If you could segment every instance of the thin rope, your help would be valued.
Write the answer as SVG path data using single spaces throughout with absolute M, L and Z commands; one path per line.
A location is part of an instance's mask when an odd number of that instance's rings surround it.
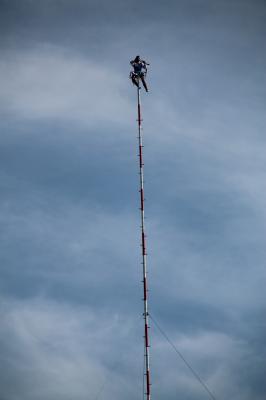
M 149 314 L 150 318 L 154 323 L 157 328 L 171 346 L 182 360 L 186 365 L 204 389 L 212 399 L 213 400 L 217 400 L 215 396 L 193 368 L 186 360 L 182 354 L 177 348 L 160 326 L 158 323 L 151 314 Z

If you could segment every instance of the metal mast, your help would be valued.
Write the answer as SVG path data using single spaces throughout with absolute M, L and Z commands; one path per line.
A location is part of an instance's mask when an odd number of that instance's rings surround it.
M 139 156 L 139 161 L 140 191 L 140 201 L 141 223 L 141 242 L 142 254 L 143 276 L 143 294 L 144 310 L 143 314 L 144 318 L 144 348 L 145 380 L 145 387 L 146 391 L 145 396 L 146 400 L 151 400 L 150 387 L 150 373 L 149 350 L 149 324 L 148 301 L 148 295 L 147 274 L 146 251 L 146 240 L 144 218 L 145 218 L 144 213 L 144 180 L 143 157 L 142 130 L 142 126 L 140 94 L 140 85 L 137 90 L 138 112 L 138 134 Z

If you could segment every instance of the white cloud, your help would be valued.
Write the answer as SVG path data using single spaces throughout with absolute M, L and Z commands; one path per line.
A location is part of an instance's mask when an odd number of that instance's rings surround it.
M 58 119 L 62 121 L 70 121 L 87 126 L 94 126 L 107 123 L 124 124 L 130 114 L 129 101 L 126 95 L 126 88 L 129 84 L 128 80 L 107 64 L 97 64 L 88 58 L 78 56 L 61 48 L 50 46 L 40 46 L 35 49 L 22 52 L 7 53 L 0 63 L 0 83 L 1 87 L 0 102 L 2 109 L 16 118 L 24 118 L 29 120 L 44 119 Z
M 33 399 L 37 397 L 43 399 L 69 398 L 74 397 L 78 399 L 96 398 L 97 394 L 107 386 L 108 397 L 113 398 L 120 396 L 123 390 L 129 395 L 135 393 L 135 384 L 129 385 L 123 372 L 118 372 L 120 363 L 125 362 L 119 353 L 120 343 L 124 347 L 133 324 L 130 320 L 115 314 L 111 315 L 95 313 L 89 308 L 84 309 L 64 304 L 60 304 L 39 298 L 31 301 L 13 301 L 2 298 L 1 314 L 2 322 L 0 330 L 0 338 L 2 345 L 2 368 L 6 368 L 6 377 L 8 377 L 8 369 L 12 368 L 12 379 L 13 387 L 10 393 L 11 382 L 1 380 L 1 396 L 7 396 L 11 399 Z

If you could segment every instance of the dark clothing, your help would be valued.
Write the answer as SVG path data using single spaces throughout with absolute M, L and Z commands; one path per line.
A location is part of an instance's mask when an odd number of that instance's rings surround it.
M 134 71 L 134 72 L 138 74 L 138 73 L 142 72 L 143 69 L 146 73 L 147 71 L 146 62 L 144 60 L 140 60 L 137 62 L 134 60 L 133 60 L 130 62 L 133 67 Z
M 144 73 L 142 72 L 137 74 L 134 72 L 132 72 L 130 76 L 131 80 L 132 80 L 133 84 L 139 88 L 139 79 L 141 79 L 143 85 L 147 93 L 148 91 L 148 90 L 144 77 Z
M 130 61 L 130 63 L 133 67 L 134 71 L 131 72 L 130 77 L 134 85 L 136 85 L 139 89 L 139 80 L 141 79 L 143 85 L 147 93 L 148 91 L 148 89 L 144 78 L 147 72 L 147 66 L 145 65 L 149 65 L 143 60 L 141 60 L 135 61 L 137 60 L 134 60 Z

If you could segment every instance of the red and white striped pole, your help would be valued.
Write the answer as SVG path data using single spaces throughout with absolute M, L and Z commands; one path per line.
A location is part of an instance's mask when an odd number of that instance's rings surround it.
M 150 373 L 149 350 L 149 324 L 148 301 L 147 271 L 146 254 L 146 238 L 145 234 L 144 213 L 144 182 L 143 157 L 142 130 L 142 126 L 140 94 L 140 85 L 137 90 L 138 110 L 138 133 L 139 155 L 139 165 L 140 187 L 140 200 L 141 222 L 141 242 L 142 254 L 143 276 L 143 290 L 144 312 L 143 314 L 144 318 L 144 352 L 145 368 L 146 396 L 146 400 L 151 400 L 150 385 Z

